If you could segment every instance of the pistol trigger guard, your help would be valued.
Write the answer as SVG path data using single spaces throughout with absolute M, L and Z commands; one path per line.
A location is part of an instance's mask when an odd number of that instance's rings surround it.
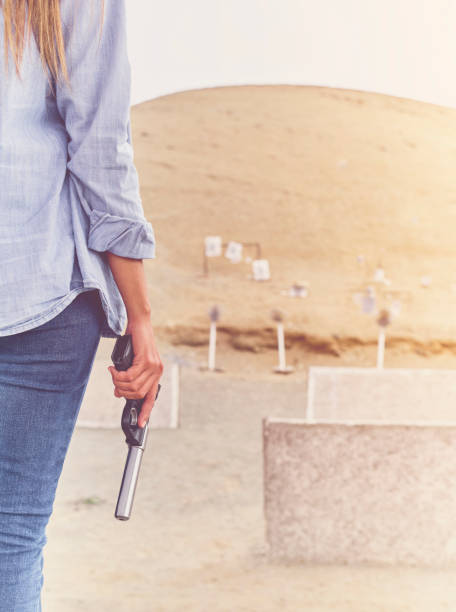
M 144 433 L 146 428 L 142 428 L 138 426 L 138 417 L 141 409 L 138 403 L 142 403 L 143 400 L 127 400 L 127 401 L 122 414 L 121 425 L 123 431 L 126 437 L 126 444 L 134 446 L 142 446 L 144 439 Z

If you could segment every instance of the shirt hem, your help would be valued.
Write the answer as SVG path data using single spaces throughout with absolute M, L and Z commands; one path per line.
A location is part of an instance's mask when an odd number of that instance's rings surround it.
M 108 312 L 106 312 L 107 304 L 102 290 L 98 283 L 84 283 L 84 285 L 73 289 L 48 312 L 21 324 L 6 328 L 0 329 L 0 337 L 3 337 L 16 334 L 21 333 L 40 326 L 51 320 L 67 307 L 79 294 L 94 289 L 99 290 L 101 300 L 106 319 L 106 323 L 101 330 L 103 337 L 117 337 L 122 334 L 117 334 L 110 326 L 108 322 Z

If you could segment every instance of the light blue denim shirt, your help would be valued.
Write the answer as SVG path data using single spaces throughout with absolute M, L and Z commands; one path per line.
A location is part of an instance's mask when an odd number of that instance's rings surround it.
M 9 71 L 5 70 L 3 51 L 3 16 L 0 10 L 0 337 L 25 331 L 43 324 L 57 315 L 80 293 L 94 288 L 99 290 L 106 319 L 102 333 L 104 337 L 115 337 L 122 334 L 127 321 L 125 306 L 107 261 L 106 252 L 137 259 L 155 258 L 155 238 L 152 225 L 145 218 L 139 191 L 138 175 L 134 164 L 130 122 L 130 65 L 127 53 L 125 0 L 104 0 L 104 19 L 100 37 L 101 1 L 61 0 L 62 25 L 71 90 L 64 82 L 57 84 L 53 95 L 32 34 L 25 49 L 21 70 L 22 81 L 17 77 L 11 52 L 9 56 Z

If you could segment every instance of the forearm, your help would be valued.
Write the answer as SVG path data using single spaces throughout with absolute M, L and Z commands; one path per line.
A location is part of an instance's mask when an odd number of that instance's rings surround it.
M 151 308 L 147 294 L 147 286 L 144 268 L 142 259 L 135 259 L 117 256 L 108 251 L 104 251 L 107 255 L 108 262 L 126 307 L 128 318 L 128 324 L 124 334 L 130 334 L 134 351 L 134 359 L 127 371 L 118 371 L 112 366 L 108 367 L 113 379 L 115 396 L 130 399 L 144 398 L 138 418 L 139 427 L 144 428 L 148 422 L 151 411 L 155 403 L 158 387 L 158 382 L 163 372 L 164 367 L 155 344 L 154 334 L 150 320 Z
M 144 267 L 142 259 L 135 259 L 118 256 L 110 252 L 106 252 L 107 258 L 115 281 L 118 287 L 125 305 L 129 322 L 141 319 L 149 319 L 151 314 L 151 307 L 147 292 L 147 285 Z

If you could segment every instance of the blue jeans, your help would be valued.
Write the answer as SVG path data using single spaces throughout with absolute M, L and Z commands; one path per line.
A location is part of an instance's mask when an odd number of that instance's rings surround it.
M 7 612 L 41 612 L 41 593 L 43 582 L 43 548 L 47 540 L 45 529 L 51 515 L 58 482 L 100 340 L 104 314 L 97 289 L 79 293 L 68 306 L 55 317 L 39 327 L 9 336 L 0 337 L 0 610 Z

